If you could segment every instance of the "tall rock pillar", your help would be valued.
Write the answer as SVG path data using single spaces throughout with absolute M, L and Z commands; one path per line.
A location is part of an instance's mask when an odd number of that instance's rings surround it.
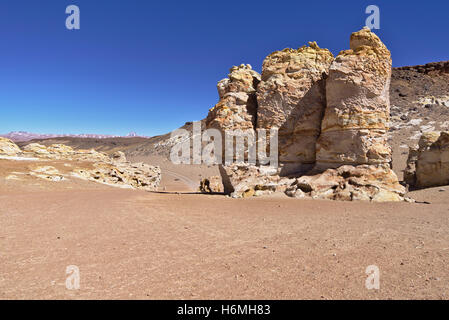
M 339 54 L 331 65 L 326 83 L 326 94 L 327 106 L 321 126 L 321 133 L 317 143 L 317 169 L 336 168 L 342 165 L 377 164 L 390 164 L 392 152 L 387 140 L 387 132 L 389 128 L 389 118 L 390 110 L 389 91 L 392 61 L 390 52 L 377 36 L 365 27 L 360 31 L 353 33 L 350 39 L 350 50 L 343 51 Z
M 257 91 L 258 108 L 257 113 L 257 128 L 264 129 L 279 128 L 279 161 L 283 169 L 281 173 L 285 174 L 306 172 L 316 161 L 316 141 L 320 133 L 321 122 L 326 105 L 325 94 L 325 79 L 333 59 L 332 53 L 326 49 L 320 49 L 314 41 L 298 49 L 286 49 L 272 53 L 263 61 L 262 79 Z

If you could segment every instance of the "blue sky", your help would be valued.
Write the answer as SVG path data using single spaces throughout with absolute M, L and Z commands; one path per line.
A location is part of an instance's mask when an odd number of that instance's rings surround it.
M 376 31 L 392 52 L 394 66 L 412 65 L 449 59 L 448 23 L 449 1 L 402 1 L 397 0 L 375 1 L 282 1 L 222 1 L 66 0 L 2 0 L 0 4 L 0 133 L 19 130 L 43 133 L 96 133 L 124 135 L 131 131 L 148 136 L 165 133 L 182 125 L 187 121 L 201 120 L 217 101 L 216 83 L 226 76 L 231 66 L 247 62 L 260 72 L 263 58 L 273 51 L 289 47 L 297 48 L 312 40 L 336 54 L 341 50 L 348 48 L 350 33 L 363 27 L 366 19 L 365 8 L 372 3 L 381 9 L 381 29 Z M 79 6 L 81 13 L 81 30 L 67 30 L 65 8 L 72 4 Z

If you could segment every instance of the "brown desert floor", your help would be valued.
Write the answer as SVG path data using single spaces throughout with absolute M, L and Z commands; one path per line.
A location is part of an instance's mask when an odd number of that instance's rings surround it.
M 412 197 L 432 204 L 342 202 L 299 200 L 282 197 L 239 199 L 197 194 L 163 194 L 119 189 L 83 181 L 68 182 L 54 189 L 55 182 L 38 181 L 33 188 L 22 188 L 19 181 L 3 181 L 0 188 L 0 298 L 7 299 L 302 299 L 449 299 L 449 189 L 436 188 L 412 193 Z M 380 290 L 365 289 L 366 269 L 370 264 L 380 267 Z M 70 265 L 79 266 L 81 279 L 79 290 L 68 290 L 65 285 L 66 269 Z M 171 189 L 176 189 L 175 180 L 166 177 Z

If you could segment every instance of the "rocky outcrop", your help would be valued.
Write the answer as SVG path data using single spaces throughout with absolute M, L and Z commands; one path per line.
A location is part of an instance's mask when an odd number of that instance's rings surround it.
M 58 159 L 64 160 L 91 161 L 89 162 L 102 161 L 106 161 L 106 162 L 111 160 L 107 154 L 95 151 L 94 149 L 88 150 L 75 150 L 69 146 L 61 144 L 54 144 L 47 147 L 43 145 L 35 143 L 32 143 L 23 147 L 23 154 L 28 156 L 49 159 L 60 160 Z
M 347 164 L 355 165 L 364 164 L 387 164 L 391 162 L 391 149 L 388 144 L 387 137 L 390 110 L 389 99 L 389 89 L 391 73 L 391 56 L 389 51 L 377 36 L 366 28 L 351 35 L 350 50 L 342 51 L 331 65 L 326 83 L 326 96 L 327 106 L 321 126 L 321 133 L 317 145 L 317 166 L 322 169 L 329 168 L 334 168 Z
M 252 69 L 251 65 L 242 65 L 232 67 L 227 78 L 220 81 L 217 86 L 220 100 L 209 112 L 206 121 L 206 127 L 218 129 L 222 132 L 225 130 L 234 130 L 239 129 L 243 130 L 255 128 L 256 121 L 257 105 L 256 92 L 257 86 L 260 81 L 260 75 Z
M 60 173 L 57 169 L 52 166 L 39 166 L 32 169 L 29 174 L 32 176 L 34 176 L 48 181 L 57 182 L 65 180 L 64 175 Z
M 13 142 L 9 139 L 0 137 L 0 156 L 16 156 L 21 153 L 21 149 Z
M 75 177 L 109 185 L 127 188 L 133 188 L 151 191 L 157 190 L 161 180 L 161 171 L 159 167 L 157 167 L 142 163 L 136 163 L 134 164 L 126 162 L 118 163 L 114 163 L 96 162 L 93 169 L 80 168 L 73 170 L 71 175 Z
M 325 80 L 333 59 L 332 53 L 326 49 L 322 49 L 314 42 L 310 42 L 308 46 L 304 46 L 298 49 L 286 49 L 272 53 L 263 62 L 262 80 L 258 87 L 257 94 L 258 105 L 257 114 L 257 128 L 270 129 L 274 127 L 279 129 L 279 160 L 284 167 L 284 173 L 295 172 L 304 172 L 314 165 L 316 158 L 316 141 L 320 133 L 321 122 L 326 105 L 325 90 Z
M 126 163 L 127 161 L 125 154 L 121 151 L 115 151 L 111 156 L 113 162 L 116 163 Z
M 405 182 L 411 186 L 411 187 L 420 188 L 432 187 L 445 185 L 449 185 L 449 131 L 444 132 L 431 132 L 423 133 L 419 142 L 418 148 L 410 148 L 408 161 L 407 162 L 407 167 L 404 173 Z
M 266 195 L 274 193 L 284 193 L 290 197 L 329 200 L 351 201 L 360 200 L 376 202 L 401 201 L 405 200 L 406 189 L 400 184 L 396 175 L 388 165 L 365 165 L 353 166 L 347 165 L 334 169 L 329 169 L 319 174 L 294 178 L 280 177 L 278 169 L 267 167 L 242 164 L 236 164 L 223 167 L 222 172 L 224 176 L 225 190 L 231 197 L 238 198 Z
M 320 174 L 309 176 L 303 176 L 299 178 L 287 189 L 286 194 L 291 196 L 298 197 L 298 193 L 301 197 L 310 197 L 314 199 L 336 200 L 349 201 L 360 200 L 377 202 L 398 201 L 403 201 L 406 191 L 404 187 L 400 185 L 396 174 L 392 171 L 388 165 L 361 165 L 357 166 L 345 165 L 335 169 L 329 169 Z
M 54 144 L 47 147 L 36 143 L 29 144 L 21 149 L 11 141 L 0 137 L 0 155 L 7 155 L 10 159 L 14 160 L 14 156 L 20 155 L 26 158 L 51 162 L 55 160 L 64 162 L 67 168 L 74 167 L 69 176 L 97 182 L 114 186 L 140 189 L 152 191 L 157 190 L 161 180 L 161 168 L 142 163 L 132 163 L 128 162 L 123 152 L 117 151 L 110 157 L 106 154 L 98 152 L 93 149 L 89 150 L 75 150 L 68 146 L 61 144 Z M 55 167 L 48 165 L 34 167 L 28 174 L 44 180 L 55 182 L 62 181 L 68 178 L 68 176 L 59 172 Z
M 266 166 L 258 166 L 247 164 L 233 164 L 228 166 L 221 166 L 220 171 L 223 181 L 225 193 L 234 198 L 242 198 L 265 195 L 277 192 L 285 192 L 294 181 L 295 180 L 279 176 L 279 169 Z
M 366 28 L 351 35 L 350 50 L 343 51 L 334 59 L 330 52 L 313 43 L 296 50 L 290 49 L 274 52 L 264 60 L 261 81 L 257 88 L 257 106 L 254 114 L 254 102 L 249 109 L 246 98 L 239 103 L 225 98 L 230 90 L 226 89 L 233 82 L 230 78 L 219 83 L 220 103 L 209 113 L 207 122 L 209 127 L 213 124 L 220 129 L 279 129 L 279 156 L 280 168 L 275 168 L 238 163 L 220 167 L 225 192 L 233 197 L 245 197 L 283 191 L 291 197 L 339 200 L 396 201 L 404 200 L 405 188 L 399 184 L 397 176 L 391 169 L 391 149 L 387 141 L 390 111 L 389 92 L 392 60 L 390 52 L 375 34 Z M 234 67 L 230 72 L 244 73 L 247 86 L 239 87 L 239 92 L 250 92 L 254 95 L 247 67 Z M 234 106 L 243 104 L 244 108 Z

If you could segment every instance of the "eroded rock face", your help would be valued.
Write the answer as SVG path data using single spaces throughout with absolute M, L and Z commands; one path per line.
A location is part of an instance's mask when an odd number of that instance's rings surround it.
M 218 83 L 217 87 L 220 99 L 218 103 L 210 110 L 206 120 L 206 127 L 218 129 L 223 132 L 225 130 L 234 130 L 239 129 L 243 130 L 255 128 L 257 108 L 256 90 L 257 86 L 260 81 L 260 75 L 252 69 L 251 65 L 243 65 L 231 67 L 228 78 L 222 80 Z
M 11 140 L 6 138 L 0 137 L 0 155 L 7 156 L 16 156 L 21 153 L 21 149 L 12 141 Z
M 267 167 L 255 166 L 243 164 L 222 167 L 222 174 L 226 192 L 235 198 L 242 198 L 265 195 L 275 193 L 284 193 L 289 197 L 329 200 L 351 201 L 360 200 L 376 202 L 399 201 L 404 201 L 406 190 L 399 182 L 396 175 L 388 165 L 365 165 L 353 166 L 347 165 L 334 169 L 329 169 L 316 175 L 294 178 L 280 177 L 278 169 Z
M 220 102 L 208 115 L 208 125 L 223 129 L 262 129 L 279 128 L 279 155 L 280 169 L 239 163 L 220 167 L 225 193 L 235 197 L 246 197 L 277 192 L 284 192 L 291 197 L 341 200 L 404 201 L 405 188 L 400 185 L 397 177 L 391 169 L 391 149 L 388 143 L 389 118 L 390 112 L 389 90 L 392 64 L 390 52 L 376 35 L 366 28 L 351 35 L 350 50 L 342 51 L 335 60 L 328 50 L 319 48 L 315 42 L 297 50 L 287 49 L 270 54 L 264 61 L 261 81 L 257 88 L 256 115 L 253 107 L 248 108 L 248 100 L 235 101 L 235 95 L 225 96 L 230 92 L 229 87 L 234 82 L 231 76 L 219 83 Z M 236 81 L 239 92 L 254 94 L 247 68 L 236 68 L 230 73 L 244 74 Z
M 54 144 L 47 147 L 43 145 L 35 143 L 32 143 L 23 147 L 23 154 L 31 157 L 35 157 L 47 159 L 62 160 L 69 160 L 88 161 L 92 162 L 99 161 L 112 161 L 107 154 L 99 152 L 93 149 L 89 150 L 75 150 L 69 146 L 61 144 Z
M 423 133 L 419 142 L 418 148 L 410 148 L 407 167 L 404 173 L 406 182 L 413 187 L 420 188 L 433 187 L 445 185 L 449 185 L 449 131 L 444 132 L 431 132 Z
M 222 182 L 222 178 L 219 176 L 211 176 L 200 181 L 200 185 L 199 188 L 200 192 L 205 193 L 223 193 L 224 191 L 224 187 Z
M 57 182 L 65 180 L 64 176 L 55 168 L 51 166 L 39 166 L 32 169 L 29 174 L 32 176 L 34 176 L 48 181 Z
M 151 191 L 157 190 L 161 180 L 161 171 L 159 167 L 157 167 L 142 163 L 130 164 L 132 163 L 116 163 L 114 164 L 110 163 L 98 162 L 94 164 L 94 169 L 85 169 L 85 168 L 73 170 L 72 175 L 73 176 L 84 179 L 109 185 L 122 187 L 125 188 L 133 188 Z
M 337 167 L 347 164 L 355 165 L 364 164 L 387 164 L 391 162 L 391 149 L 387 141 L 387 135 L 390 111 L 389 94 L 392 61 L 390 52 L 377 36 L 366 28 L 351 35 L 350 50 L 342 51 L 331 65 L 326 83 L 326 94 L 327 106 L 321 126 L 321 133 L 317 145 L 317 165 L 322 168 Z
M 233 164 L 228 166 L 221 166 L 220 171 L 222 178 L 225 192 L 234 198 L 242 198 L 265 195 L 277 192 L 283 192 L 296 180 L 278 176 L 280 175 L 278 169 L 266 166 L 258 166 L 246 164 Z
M 403 201 L 406 191 L 404 187 L 399 184 L 396 174 L 392 171 L 388 165 L 363 165 L 355 166 L 345 165 L 335 169 L 329 169 L 320 174 L 312 176 L 303 176 L 297 179 L 293 185 L 287 190 L 286 195 L 295 196 L 298 191 L 304 196 L 316 199 L 337 200 L 348 201 L 361 200 L 377 202 L 398 201 Z
M 309 169 L 316 161 L 316 141 L 320 133 L 322 119 L 326 105 L 325 92 L 325 78 L 328 74 L 329 68 L 333 60 L 333 55 L 329 50 L 319 48 L 315 42 L 310 42 L 309 46 L 305 46 L 296 50 L 292 49 L 286 49 L 272 53 L 263 62 L 262 80 L 258 87 L 257 96 L 258 103 L 257 118 L 257 128 L 269 129 L 274 127 L 279 129 L 279 161 L 286 166 L 286 171 L 301 171 L 305 168 Z

